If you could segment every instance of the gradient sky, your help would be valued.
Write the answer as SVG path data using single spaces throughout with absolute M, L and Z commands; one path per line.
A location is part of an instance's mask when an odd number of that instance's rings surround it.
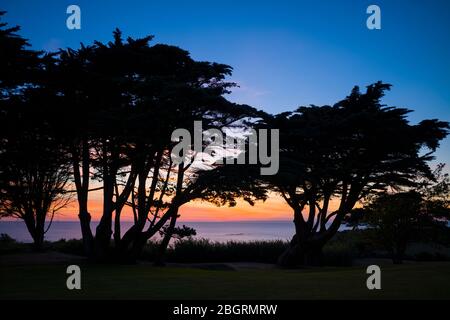
M 80 42 L 90 44 L 93 40 L 110 41 L 113 28 L 119 27 L 126 36 L 140 37 L 149 34 L 155 35 L 155 42 L 177 45 L 189 51 L 194 59 L 214 61 L 234 66 L 232 79 L 241 86 L 230 95 L 230 100 L 251 105 L 275 113 L 295 109 L 298 105 L 317 104 L 332 104 L 345 97 L 354 85 L 365 86 L 378 80 L 393 84 L 392 90 L 385 98 L 384 103 L 414 110 L 410 117 L 413 123 L 425 118 L 437 118 L 450 121 L 450 1 L 391 0 L 387 1 L 346 0 L 342 1 L 194 1 L 132 1 L 99 1 L 61 0 L 49 1 L 1 0 L 0 9 L 8 11 L 5 20 L 12 25 L 19 24 L 22 28 L 21 34 L 30 40 L 33 48 L 52 51 L 62 47 L 78 47 Z M 183 209 L 183 217 L 188 220 L 219 219 L 234 220 L 269 219 L 291 219 L 290 211 L 280 199 L 272 198 L 265 204 L 254 207 L 240 205 L 232 210 L 194 203 Z M 366 25 L 366 9 L 371 3 L 381 7 L 382 30 L 367 30 Z M 71 3 L 81 7 L 81 30 L 67 30 L 66 25 L 66 9 Z M 450 164 L 450 139 L 446 139 L 437 153 L 437 161 Z

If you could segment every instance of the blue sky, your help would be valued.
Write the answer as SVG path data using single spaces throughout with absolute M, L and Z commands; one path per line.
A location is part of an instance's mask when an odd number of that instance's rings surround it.
M 155 41 L 179 46 L 191 52 L 192 58 L 226 63 L 234 67 L 233 80 L 241 85 L 229 98 L 234 101 L 249 104 L 273 113 L 295 109 L 298 105 L 315 104 L 331 104 L 345 97 L 354 85 L 364 86 L 379 80 L 393 84 L 392 90 L 384 100 L 386 104 L 409 108 L 415 111 L 410 117 L 412 123 L 428 117 L 450 121 L 450 1 L 420 1 L 416 0 L 364 1 L 351 0 L 339 1 L 263 1 L 132 1 L 99 1 L 61 0 L 47 1 L 3 0 L 0 9 L 8 11 L 5 21 L 22 26 L 21 34 L 37 49 L 54 50 L 60 47 L 78 47 L 80 42 L 88 44 L 94 40 L 109 41 L 114 28 L 119 27 L 126 36 L 140 37 L 149 34 L 155 35 Z M 366 8 L 371 4 L 376 4 L 381 8 L 382 30 L 368 30 L 366 26 Z M 71 3 L 81 7 L 81 30 L 67 30 L 66 25 L 66 9 Z M 450 139 L 446 139 L 438 153 L 438 160 L 450 164 Z

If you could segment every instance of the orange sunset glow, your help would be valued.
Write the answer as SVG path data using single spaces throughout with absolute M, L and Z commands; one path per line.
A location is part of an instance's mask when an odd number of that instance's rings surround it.
M 259 201 L 253 206 L 244 201 L 239 199 L 237 205 L 234 207 L 225 206 L 219 207 L 213 204 L 203 201 L 193 201 L 182 206 L 180 210 L 180 221 L 242 221 L 281 220 L 292 221 L 292 209 L 288 206 L 283 198 L 273 192 L 266 201 Z M 100 190 L 90 193 L 89 210 L 92 216 L 92 220 L 99 221 L 102 214 L 102 195 Z M 69 221 L 78 220 L 78 205 L 75 199 L 66 207 L 59 211 L 55 219 L 57 221 Z M 122 213 L 123 221 L 133 221 L 131 207 L 125 207 Z M 337 201 L 332 201 L 330 205 L 330 211 L 334 210 L 337 206 Z
M 234 207 L 225 206 L 219 207 L 213 204 L 202 201 L 193 201 L 182 206 L 180 210 L 180 221 L 237 221 L 260 220 L 292 220 L 292 210 L 285 202 L 282 198 L 276 195 L 273 195 L 264 202 L 260 201 L 253 206 L 242 200 L 238 200 L 238 204 Z M 92 220 L 99 220 L 102 214 L 102 205 L 101 192 L 94 192 L 90 194 L 89 206 L 89 210 L 92 216 Z M 78 205 L 76 199 L 58 213 L 54 220 L 65 221 L 77 220 L 78 209 Z M 133 219 L 130 207 L 125 207 L 122 213 L 123 221 L 131 221 Z

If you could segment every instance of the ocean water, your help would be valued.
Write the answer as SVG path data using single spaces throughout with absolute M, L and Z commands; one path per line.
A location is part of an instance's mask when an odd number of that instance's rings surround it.
M 290 221 L 245 221 L 243 222 L 179 222 L 179 226 L 184 224 L 195 229 L 198 234 L 193 238 L 206 238 L 215 241 L 224 242 L 233 240 L 238 241 L 273 240 L 290 240 L 294 232 L 294 224 Z M 54 221 L 46 235 L 45 239 L 49 241 L 54 241 L 62 239 L 81 239 L 81 232 L 79 222 L 75 221 Z M 32 240 L 23 222 L 19 221 L 0 221 L 0 234 L 5 233 L 20 242 L 31 242 Z M 122 222 L 122 233 L 131 226 L 132 222 Z M 95 231 L 96 223 L 92 223 L 92 229 Z

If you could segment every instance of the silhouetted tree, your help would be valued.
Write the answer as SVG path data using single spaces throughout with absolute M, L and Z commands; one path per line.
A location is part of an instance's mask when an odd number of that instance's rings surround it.
M 20 89 L 33 82 L 39 78 L 37 72 L 40 66 L 40 59 L 41 52 L 30 50 L 28 41 L 16 33 L 20 30 L 20 26 L 8 27 L 8 24 L 0 20 L 0 96 L 1 100 L 5 100 L 13 95 L 20 93 Z M 0 19 L 5 15 L 6 11 L 0 11 Z
M 0 187 L 0 217 L 15 217 L 23 220 L 34 241 L 35 249 L 42 249 L 44 235 L 50 226 L 54 215 L 58 210 L 65 206 L 70 199 L 65 190 L 70 175 L 64 150 L 56 138 L 47 117 L 47 110 L 52 101 L 49 97 L 45 84 L 41 81 L 46 68 L 53 63 L 52 57 L 35 51 L 29 50 L 27 41 L 16 34 L 20 27 L 6 28 L 6 23 L 0 23 Z M 48 226 L 44 226 L 49 218 Z M 0 16 L 5 13 L 0 12 Z
M 42 135 L 38 132 L 18 132 L 18 126 L 13 129 L 16 130 L 17 138 L 8 137 L 1 142 L 0 165 L 0 217 L 15 217 L 23 220 L 33 240 L 36 249 L 42 249 L 45 233 L 49 230 L 55 214 L 67 205 L 71 198 L 66 191 L 71 173 L 67 164 L 65 153 L 61 151 L 61 147 L 50 137 Z
M 275 190 L 279 192 L 293 210 L 296 233 L 292 239 L 289 248 L 279 259 L 279 264 L 283 266 L 292 266 L 300 264 L 320 264 L 321 251 L 326 242 L 337 232 L 344 218 L 354 207 L 356 203 L 368 195 L 385 190 L 390 186 L 413 185 L 417 176 L 430 176 L 431 172 L 427 163 L 432 157 L 432 152 L 438 147 L 439 143 L 448 133 L 448 123 L 435 120 L 425 120 L 416 125 L 409 124 L 406 117 L 410 110 L 384 106 L 379 102 L 390 85 L 379 82 L 369 86 L 366 92 L 362 94 L 356 86 L 348 97 L 333 106 L 319 106 L 301 107 L 294 113 L 284 113 L 267 120 L 270 127 L 282 129 L 280 133 L 280 169 L 278 174 L 267 181 Z M 423 148 L 427 148 L 431 151 L 421 155 Z
M 408 244 L 414 239 L 415 234 L 420 227 L 421 220 L 425 218 L 426 211 L 423 210 L 423 201 L 421 195 L 413 191 L 408 192 L 389 194 L 388 193 L 378 196 L 366 209 L 364 220 L 370 228 L 374 231 L 375 241 L 380 243 L 391 253 L 394 264 L 401 264 Z
M 393 262 L 397 264 L 402 263 L 407 246 L 411 241 L 434 240 L 429 238 L 430 233 L 433 234 L 433 229 L 438 228 L 443 228 L 448 229 L 447 225 L 450 217 L 450 209 L 448 205 L 443 205 L 440 199 L 430 199 L 415 191 L 410 191 L 390 194 L 384 194 L 377 197 L 365 208 L 365 212 L 362 222 L 366 224 L 373 229 L 376 240 L 382 243 L 392 256 Z
M 197 178 L 204 172 L 215 168 L 188 164 L 176 165 L 172 163 L 170 153 L 175 142 L 171 141 L 171 133 L 178 128 L 184 128 L 193 133 L 194 120 L 202 120 L 204 129 L 219 128 L 237 123 L 244 118 L 255 114 L 256 110 L 248 106 L 231 103 L 222 96 L 235 84 L 223 80 L 231 73 L 231 67 L 222 64 L 193 61 L 188 52 L 176 47 L 158 44 L 149 46 L 150 37 L 122 40 L 120 31 L 115 30 L 114 41 L 107 44 L 96 42 L 91 46 L 83 46 L 77 50 L 70 49 L 60 52 L 60 59 L 54 82 L 55 90 L 61 93 L 65 101 L 62 106 L 70 116 L 67 127 L 74 130 L 68 136 L 80 209 L 80 217 L 85 245 L 88 251 L 98 259 L 106 257 L 110 251 L 111 236 L 114 236 L 116 251 L 121 258 L 130 259 L 137 257 L 146 241 L 167 225 L 167 235 L 174 230 L 179 208 L 184 204 L 198 198 L 204 198 L 204 194 L 195 191 Z M 103 197 L 103 212 L 94 236 L 90 228 L 90 216 L 87 205 L 90 178 L 100 181 Z M 120 221 L 121 213 L 125 206 L 130 206 L 134 216 L 134 224 L 122 234 Z M 191 160 L 195 157 L 193 153 L 188 155 Z
M 450 193 L 449 184 L 450 180 L 448 174 L 443 172 L 444 164 L 439 164 L 433 172 L 432 176 L 419 179 L 416 186 L 407 191 L 386 193 L 373 197 L 364 208 L 359 208 L 358 214 L 352 210 L 349 220 L 357 224 L 363 224 L 372 229 L 370 233 L 372 240 L 380 243 L 391 253 L 394 263 L 402 263 L 407 244 L 413 241 L 438 241 L 436 234 L 440 234 L 441 231 L 448 232 L 448 222 L 450 218 Z
M 444 171 L 445 167 L 445 164 L 441 163 L 436 166 L 433 172 L 431 178 L 426 177 L 422 178 L 417 182 L 417 186 L 414 190 L 418 192 L 422 196 L 424 208 L 426 212 L 426 216 L 432 226 L 439 226 L 447 228 L 450 217 L 450 175 Z

